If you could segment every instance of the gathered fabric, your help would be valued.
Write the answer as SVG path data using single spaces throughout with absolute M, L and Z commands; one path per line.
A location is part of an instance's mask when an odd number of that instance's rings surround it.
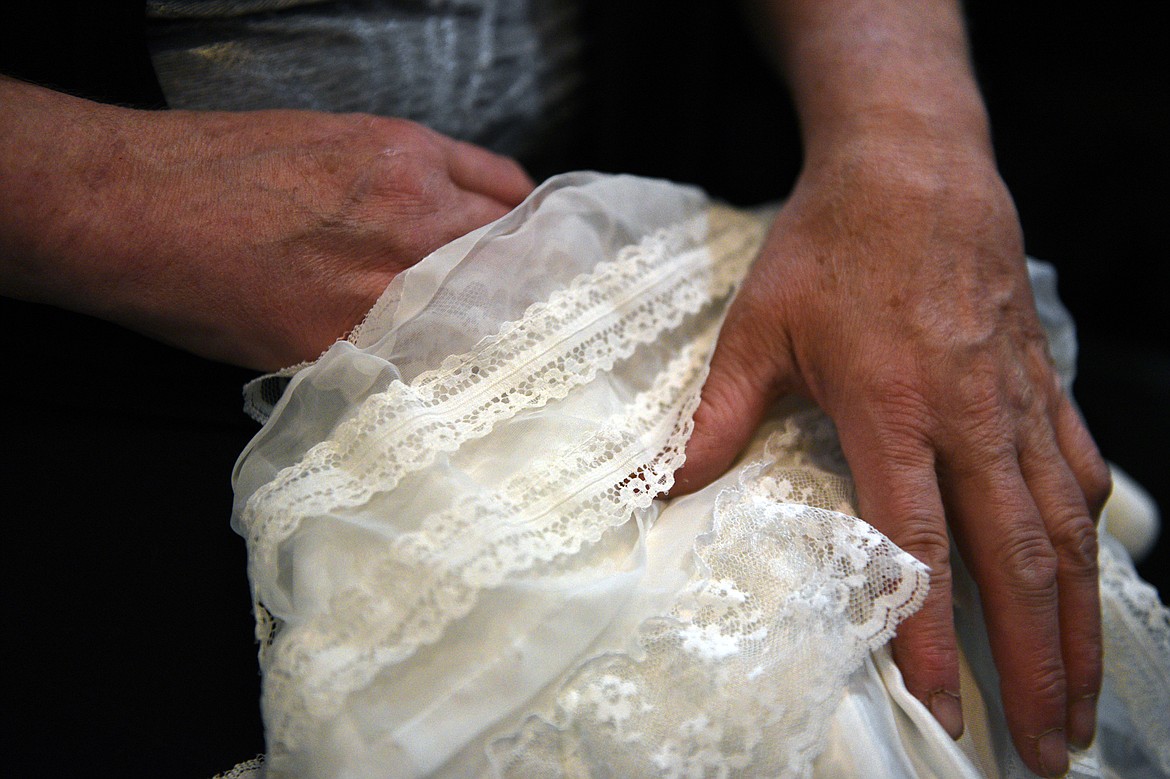
M 239 458 L 233 525 L 246 539 L 260 648 L 268 758 L 240 774 L 279 777 L 550 776 L 1027 776 L 1007 736 L 975 588 L 960 571 L 955 586 L 968 734 L 954 743 L 905 687 L 885 645 L 928 592 L 927 568 L 857 516 L 853 484 L 830 419 L 808 403 L 791 397 L 776 404 L 739 461 L 720 480 L 691 496 L 668 500 L 724 314 L 762 244 L 773 211 L 730 209 L 691 187 L 635 177 L 577 173 L 552 178 L 506 217 L 451 243 L 395 278 L 359 328 L 310 366 L 251 385 L 248 409 L 267 423 Z M 1105 538 L 1101 565 L 1107 660 L 1099 739 L 1073 758 L 1073 776 L 1113 776 L 1140 769 L 1170 776 L 1170 622 L 1155 593 L 1137 579 L 1122 549 Z M 1055 296 L 1051 267 L 1029 263 L 1054 361 L 1067 384 L 1076 352 L 1072 325 Z

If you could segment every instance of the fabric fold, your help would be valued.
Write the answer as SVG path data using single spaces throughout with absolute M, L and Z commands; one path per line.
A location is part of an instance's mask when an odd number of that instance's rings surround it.
M 771 216 L 715 204 L 693 188 L 633 177 L 578 173 L 552 179 L 507 217 L 450 244 L 396 278 L 353 336 L 295 374 L 275 405 L 253 398 L 269 421 L 236 464 L 234 526 L 246 537 L 258 628 L 270 777 L 831 775 L 845 766 L 877 766 L 878 774 L 1012 775 L 1013 766 L 979 762 L 1005 730 L 991 688 L 979 683 L 990 723 L 978 744 L 955 745 L 905 689 L 882 647 L 927 595 L 926 568 L 856 516 L 853 486 L 831 422 L 818 410 L 791 398 L 775 406 L 740 462 L 707 489 L 678 500 L 663 500 L 682 458 L 723 316 L 766 235 Z M 1071 324 L 1054 296 L 1041 307 L 1060 366 L 1072 368 Z M 1047 269 L 1031 265 L 1041 295 L 1053 292 Z M 987 653 L 973 648 L 974 679 L 991 667 Z

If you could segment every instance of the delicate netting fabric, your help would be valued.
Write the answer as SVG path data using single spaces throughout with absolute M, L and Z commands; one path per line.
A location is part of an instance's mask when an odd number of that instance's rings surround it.
M 691 188 L 630 177 L 571 174 L 546 183 L 512 215 L 454 242 L 395 279 L 353 336 L 290 377 L 279 401 L 255 384 L 252 409 L 269 420 L 236 464 L 234 525 L 247 538 L 261 652 L 268 777 L 521 776 L 807 776 L 824 766 L 888 766 L 872 775 L 974 775 L 972 763 L 895 679 L 892 663 L 871 657 L 926 595 L 926 569 L 855 515 L 853 488 L 831 423 L 817 410 L 792 401 L 773 410 L 740 463 L 706 490 L 673 501 L 656 498 L 673 484 L 722 319 L 766 232 L 770 215 L 723 208 Z M 1054 298 L 1044 311 L 1057 362 L 1072 367 L 1072 324 Z M 1127 621 L 1155 612 L 1141 590 L 1128 583 L 1115 589 Z M 1136 652 L 1164 640 L 1155 628 L 1139 635 Z M 1157 660 L 1129 685 L 1156 683 Z M 1044 269 L 1032 266 L 1042 292 Z
M 504 323 L 496 335 L 481 342 L 472 352 L 447 357 L 437 368 L 418 376 L 409 384 L 394 380 L 384 391 L 369 396 L 346 423 L 254 494 L 242 517 L 260 554 L 275 550 L 297 524 L 299 517 L 365 502 L 375 492 L 392 490 L 405 474 L 424 468 L 441 452 L 457 450 L 461 442 L 486 435 L 497 421 L 566 396 L 573 387 L 590 382 L 598 371 L 610 370 L 616 361 L 630 357 L 639 343 L 648 343 L 717 296 L 725 296 L 747 268 L 759 231 L 725 216 L 709 235 L 706 212 L 685 222 L 660 229 L 637 244 L 623 248 L 615 260 L 603 264 L 532 307 L 517 321 Z M 726 261 L 714 265 L 712 257 Z

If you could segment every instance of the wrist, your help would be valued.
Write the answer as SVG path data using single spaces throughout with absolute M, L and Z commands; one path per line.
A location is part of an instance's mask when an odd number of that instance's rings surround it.
M 806 145 L 803 167 L 805 171 L 839 167 L 865 161 L 894 175 L 900 174 L 911 176 L 918 172 L 936 172 L 962 175 L 979 171 L 996 172 L 996 163 L 987 123 L 966 125 L 951 122 L 947 119 L 919 111 L 891 111 L 883 114 L 872 113 L 865 117 L 841 122 L 819 134 Z
M 946 212 L 961 216 L 960 221 L 970 217 L 1016 219 L 1011 197 L 999 173 L 989 144 L 972 140 L 934 137 L 924 141 L 921 135 L 883 132 L 860 132 L 840 136 L 837 143 L 823 147 L 819 154 L 807 157 L 791 198 L 793 203 L 824 203 L 826 197 L 834 202 L 858 205 L 885 214 L 885 218 L 909 224 L 926 215 Z
M 805 109 L 801 118 L 805 162 L 815 164 L 820 160 L 834 158 L 855 149 L 867 149 L 873 152 L 884 152 L 910 160 L 950 162 L 956 157 L 966 161 L 986 160 L 994 166 L 994 154 L 989 121 L 982 99 L 972 83 L 967 94 L 958 88 L 935 87 L 936 91 L 911 94 L 900 92 L 875 93 Z
M 965 29 L 958 4 L 952 0 L 935 0 L 919 3 L 894 3 L 877 0 L 769 0 L 767 17 L 798 112 L 806 157 L 832 156 L 838 147 L 859 143 L 895 143 L 899 138 L 933 147 L 974 148 L 990 154 L 989 123 L 969 58 Z

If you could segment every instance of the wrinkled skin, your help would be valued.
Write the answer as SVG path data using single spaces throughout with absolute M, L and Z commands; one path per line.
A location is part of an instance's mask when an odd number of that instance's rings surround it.
M 1067 764 L 1064 739 L 1084 746 L 1091 740 L 1102 671 L 1094 520 L 1109 492 L 1108 471 L 1072 405 L 1057 383 L 1031 296 L 1015 209 L 993 166 L 977 155 L 940 149 L 929 166 L 909 162 L 933 156 L 880 144 L 844 148 L 805 170 L 790 199 L 779 213 L 721 334 L 676 492 L 691 491 L 722 473 L 742 448 L 771 402 L 784 393 L 798 393 L 814 400 L 834 419 L 857 485 L 860 515 L 931 568 L 931 591 L 923 608 L 901 626 L 892 646 L 908 687 L 955 738 L 962 732 L 957 653 L 951 606 L 948 526 L 980 589 L 1008 719 L 1020 756 L 1041 775 L 1059 774 Z
M 55 156 L 63 169 L 57 182 L 50 172 L 34 197 L 53 226 L 31 243 L 7 238 L 4 254 L 53 266 L 52 274 L 34 270 L 6 281 L 6 292 L 103 317 L 207 357 L 269 371 L 315 357 L 357 324 L 394 276 L 440 246 L 507 213 L 530 192 L 534 184 L 514 161 L 403 120 L 291 111 L 238 113 L 132 112 L 69 99 L 67 107 L 84 113 L 78 120 L 95 127 L 87 148 Z M 59 207 L 47 194 L 59 185 Z
M 177 224 L 163 237 L 174 260 L 194 269 L 171 300 L 153 298 L 163 310 L 141 312 L 146 327 L 158 322 L 164 339 L 187 339 L 198 333 L 194 351 L 259 368 L 274 369 L 320 353 L 357 323 L 394 276 L 440 246 L 505 214 L 530 192 L 532 183 L 515 162 L 403 120 L 281 112 L 258 114 L 243 121 L 234 115 L 187 115 L 198 122 L 207 151 L 168 172 L 177 185 L 165 188 L 172 211 L 197 219 L 195 224 Z M 210 331 L 205 313 L 196 310 L 194 321 L 175 321 L 174 312 L 221 301 L 222 305 Z M 193 246 L 183 239 L 193 231 L 201 237 Z M 230 186 L 207 186 L 207 177 Z
M 1090 741 L 1102 673 L 1094 520 L 1109 490 L 1108 470 L 1054 376 L 1028 287 L 1018 220 L 988 152 L 970 144 L 875 142 L 837 142 L 845 133 L 815 147 L 731 310 L 716 351 L 676 492 L 699 489 L 728 468 L 773 400 L 789 392 L 813 398 L 835 421 L 858 488 L 860 515 L 931 568 L 931 592 L 921 611 L 902 625 L 892 647 L 908 687 L 955 737 L 963 730 L 950 590 L 949 530 L 979 586 L 1011 733 L 1024 762 L 1043 776 L 1060 774 L 1068 764 L 1064 744 Z M 400 120 L 301 112 L 145 113 L 92 104 L 0 78 L 0 98 L 23 109 L 0 114 L 0 130 L 14 141 L 0 150 L 9 186 L 0 193 L 0 277 L 3 293 L 104 317 L 205 356 L 267 371 L 315 357 L 354 326 L 393 277 L 435 248 L 502 215 L 529 193 L 533 184 L 513 161 Z M 86 133 L 58 133 L 69 126 L 86 127 Z M 807 93 L 827 95 L 819 81 Z

